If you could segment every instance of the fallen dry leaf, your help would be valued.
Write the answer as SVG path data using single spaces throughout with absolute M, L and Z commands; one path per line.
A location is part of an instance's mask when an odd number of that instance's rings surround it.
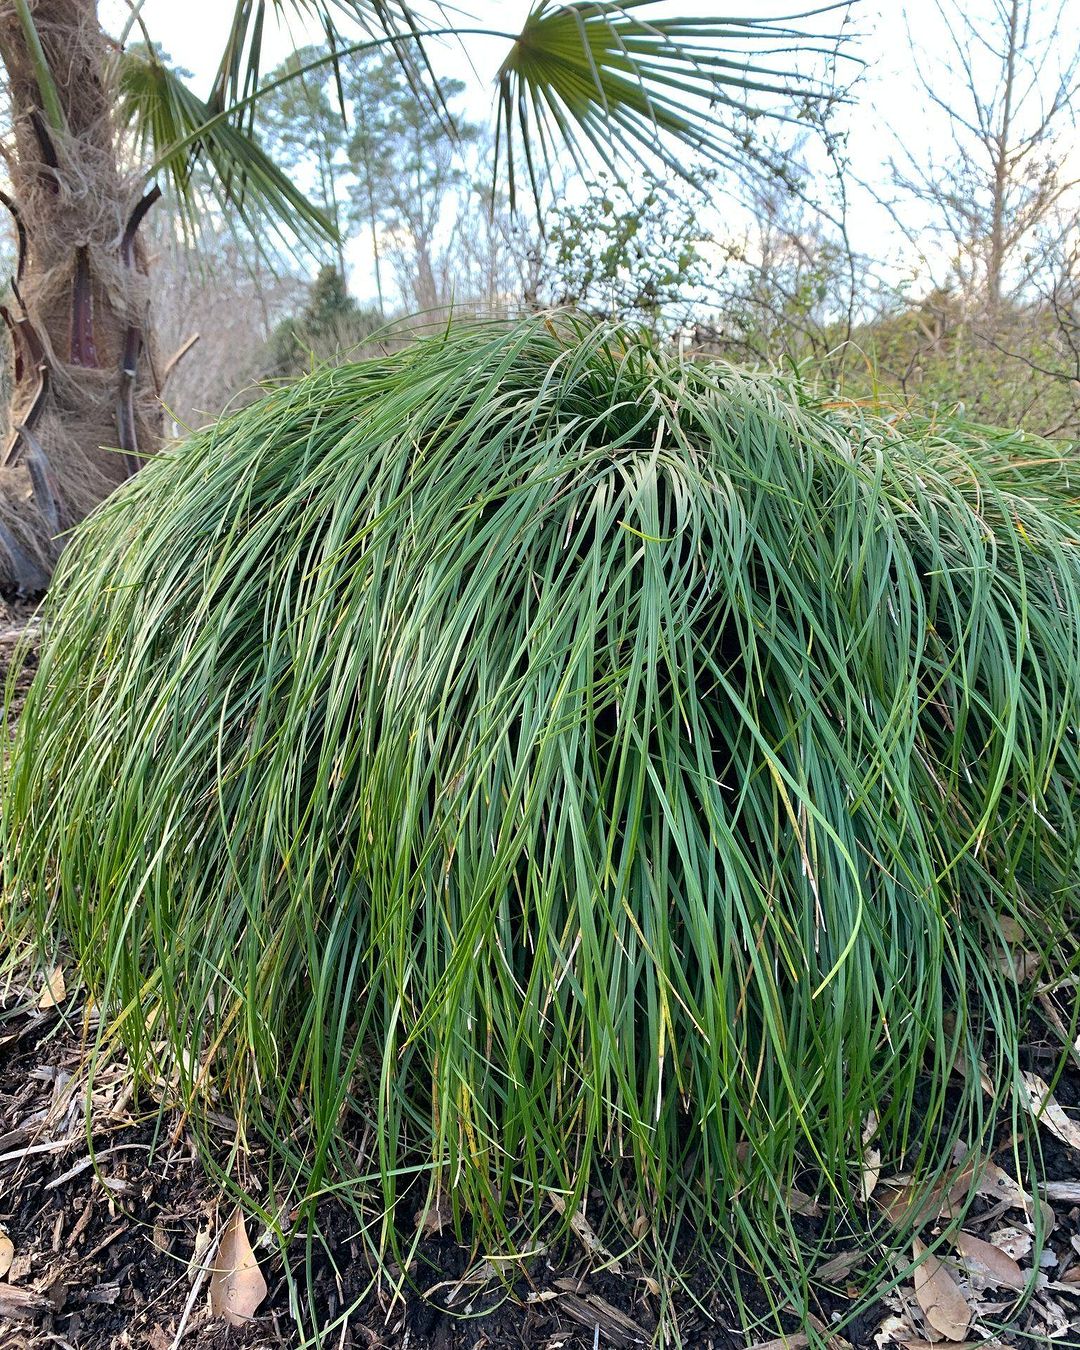
M 1013 975 L 1019 984 L 1025 983 L 1037 974 L 1042 964 L 1042 958 L 1035 952 L 1023 946 L 1029 937 L 1022 927 L 1013 920 L 1003 919 L 1000 924 L 1002 934 L 1011 949 L 1007 952 L 998 951 L 994 953 L 994 962 L 1004 973 Z
M 948 1350 L 1004 1350 L 1002 1343 L 996 1340 L 990 1340 L 966 1341 L 952 1344 Z M 921 1339 L 906 1339 L 898 1343 L 905 1350 L 941 1350 L 941 1341 L 928 1341 Z
M 788 1192 L 786 1198 L 788 1207 L 792 1213 L 805 1217 L 819 1218 L 822 1212 L 818 1200 L 795 1188 L 791 1188 Z
M 1010 916 L 1002 916 L 998 922 L 999 929 L 1003 938 L 1010 946 L 1015 947 L 1023 943 L 1026 939 L 1026 930 L 1018 921 Z
M 600 1258 L 604 1263 L 605 1268 L 616 1274 L 621 1274 L 622 1266 L 605 1247 L 581 1210 L 577 1210 L 570 1218 L 570 1227 L 591 1256 Z M 559 1195 L 551 1192 L 549 1199 L 554 1208 L 561 1214 L 566 1213 L 566 1201 Z
M 977 1183 L 977 1194 L 988 1200 L 1003 1202 L 1010 1208 L 1028 1210 L 1031 1204 L 1031 1199 L 1026 1192 L 1013 1177 L 996 1164 L 988 1161 L 984 1165 Z
M 814 1271 L 816 1277 L 823 1280 L 830 1280 L 839 1279 L 849 1274 L 861 1264 L 866 1258 L 866 1253 L 861 1250 L 849 1249 L 837 1253 Z
M 968 1270 L 982 1282 L 1018 1291 L 1024 1288 L 1025 1278 L 1018 1263 L 1001 1248 L 965 1232 L 960 1232 L 954 1235 L 953 1241 Z
M 200 1225 L 196 1233 L 192 1254 L 187 1267 L 186 1275 L 189 1284 L 194 1284 L 203 1272 L 204 1261 L 211 1245 L 212 1237 L 209 1225 Z
M 879 1327 L 873 1338 L 876 1346 L 881 1350 L 888 1346 L 892 1347 L 900 1343 L 906 1343 L 907 1338 L 913 1335 L 911 1324 L 906 1318 L 893 1314 L 886 1317 Z
M 993 1231 L 989 1235 L 990 1242 L 1018 1262 L 1026 1257 L 1031 1253 L 1033 1245 L 1033 1239 L 1030 1232 L 1014 1226 L 1010 1226 Z
M 417 1228 L 426 1238 L 437 1234 L 441 1235 L 445 1226 L 452 1226 L 452 1208 L 448 1196 L 441 1188 L 437 1188 L 429 1203 L 417 1211 L 415 1218 Z
M 1053 1096 L 1046 1082 L 1036 1074 L 1029 1072 L 1022 1072 L 1024 1090 L 1021 1095 L 1024 1104 L 1058 1139 L 1080 1152 L 1080 1124 L 1070 1118 Z
M 62 968 L 57 965 L 43 980 L 38 1006 L 42 1010 L 57 1006 L 66 999 L 66 986 Z
M 995 1086 L 986 1063 L 981 1059 L 979 1062 L 979 1081 L 984 1091 L 992 1098 L 995 1094 Z M 959 1064 L 954 1067 L 959 1068 L 962 1076 L 967 1076 L 966 1068 L 962 1068 Z
M 834 1330 L 811 1312 L 807 1311 L 805 1315 L 809 1326 L 828 1342 L 831 1350 L 852 1350 L 851 1344 Z
M 914 1227 L 919 1227 L 940 1217 L 948 1199 L 949 1190 L 948 1179 L 929 1188 L 915 1185 L 905 1178 L 899 1177 L 881 1181 L 874 1196 L 874 1202 L 896 1227 L 909 1222 Z
M 872 1111 L 867 1114 L 864 1123 L 862 1133 L 864 1149 L 861 1179 L 861 1192 L 863 1203 L 868 1202 L 877 1186 L 880 1179 L 881 1169 L 881 1154 L 879 1148 L 869 1146 L 877 1133 L 879 1124 L 876 1114 Z
M 894 1226 L 899 1226 L 913 1216 L 918 1199 L 914 1189 L 906 1184 L 895 1184 L 891 1182 L 883 1182 L 878 1186 L 874 1199 L 875 1204 Z
M 6 1276 L 11 1266 L 14 1256 L 14 1246 L 10 1238 L 6 1234 L 0 1233 L 0 1279 Z
M 1043 959 L 1038 953 L 1030 951 L 1021 951 L 1014 954 L 1013 970 L 1018 984 L 1027 983 L 1037 975 L 1042 967 Z
M 268 1289 L 248 1239 L 241 1210 L 237 1206 L 226 1225 L 216 1256 L 209 1287 L 210 1303 L 212 1314 L 223 1317 L 231 1326 L 243 1326 L 250 1320 L 267 1295 Z
M 938 1257 L 930 1252 L 917 1237 L 913 1243 L 913 1258 L 919 1263 L 914 1269 L 914 1284 L 916 1298 L 931 1328 L 949 1340 L 959 1342 L 965 1339 L 972 1317 L 972 1310 L 955 1281 Z

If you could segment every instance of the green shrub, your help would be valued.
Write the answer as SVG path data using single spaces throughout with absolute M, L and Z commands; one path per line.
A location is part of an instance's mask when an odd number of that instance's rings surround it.
M 267 379 L 294 377 L 318 364 L 339 363 L 363 345 L 385 325 L 378 311 L 362 307 L 349 295 L 345 280 L 335 268 L 326 266 L 321 268 L 302 312 L 279 323 L 266 344 L 261 364 Z
M 481 1252 L 523 1252 L 559 1208 L 567 1221 L 590 1194 L 590 1222 L 613 1243 L 650 1231 L 661 1248 L 680 1219 L 723 1232 L 759 1269 L 791 1276 L 802 1260 L 786 1214 L 789 1187 L 817 1190 L 836 1223 L 858 1203 L 864 1132 L 872 1113 L 885 1163 L 932 1181 L 959 1142 L 983 1141 L 1016 1073 L 1017 1031 L 1033 986 L 1016 984 L 1010 952 L 1018 942 L 1070 968 L 1078 913 L 1075 794 L 1080 718 L 1080 520 L 1064 468 L 1041 442 L 973 426 L 815 407 L 785 382 L 672 359 L 625 330 L 537 321 L 448 332 L 388 358 L 323 372 L 272 394 L 153 462 L 82 530 L 64 557 L 7 782 L 4 814 L 11 925 L 66 940 L 143 1076 L 172 1081 L 185 1104 L 234 1113 L 244 1138 L 262 1137 L 276 1195 L 337 1188 L 380 1212 L 410 1194 L 398 1229 L 370 1220 L 373 1245 L 394 1245 L 436 1188 Z

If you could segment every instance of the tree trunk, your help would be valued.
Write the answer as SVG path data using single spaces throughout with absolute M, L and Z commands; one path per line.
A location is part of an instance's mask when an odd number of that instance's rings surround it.
M 1005 225 L 1012 145 L 1012 109 L 1016 72 L 1016 61 L 1021 40 L 1019 0 L 1012 0 L 1006 22 L 1005 76 L 1001 117 L 993 143 L 993 189 L 991 213 L 990 246 L 987 281 L 987 298 L 991 318 L 997 318 L 1001 305 L 1006 248 Z
M 8 438 L 0 444 L 0 591 L 31 593 L 45 589 L 66 533 L 136 469 L 141 458 L 159 448 L 163 430 L 152 343 L 147 332 L 146 260 L 137 238 L 138 223 L 154 198 L 121 171 L 108 76 L 113 53 L 98 21 L 95 0 L 32 0 L 29 7 L 51 80 L 42 77 L 39 55 L 13 0 L 0 0 L 0 58 L 7 70 L 16 150 L 8 166 L 13 192 L 9 205 L 19 236 L 19 265 L 3 315 L 11 336 L 13 383 Z

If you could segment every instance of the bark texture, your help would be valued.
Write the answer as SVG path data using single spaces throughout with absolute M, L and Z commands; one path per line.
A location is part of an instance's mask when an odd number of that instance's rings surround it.
M 0 590 L 27 593 L 44 590 L 67 532 L 137 468 L 140 458 L 160 447 L 162 428 L 153 346 L 147 327 L 147 266 L 137 236 L 138 223 L 152 201 L 121 171 L 116 130 L 111 110 L 110 69 L 115 55 L 97 20 L 96 0 L 32 0 L 31 13 L 63 112 L 64 128 L 50 124 L 31 47 L 12 0 L 0 0 L 0 58 L 5 66 L 14 128 L 14 156 L 8 166 L 12 192 L 9 203 L 19 238 L 19 266 L 3 316 L 10 333 L 14 380 L 8 439 L 0 448 Z

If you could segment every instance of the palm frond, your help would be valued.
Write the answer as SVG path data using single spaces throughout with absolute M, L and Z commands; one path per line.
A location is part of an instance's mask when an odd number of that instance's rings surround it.
M 257 116 L 257 99 L 253 98 L 260 86 L 268 13 L 280 20 L 291 17 L 300 23 L 315 21 L 323 31 L 336 81 L 340 87 L 339 56 L 356 45 L 356 32 L 368 37 L 389 37 L 396 57 L 418 95 L 438 113 L 443 111 L 437 96 L 437 81 L 422 78 L 431 72 L 416 9 L 404 0 L 268 0 L 236 0 L 232 20 L 207 104 L 213 114 L 234 107 L 238 124 L 253 133 Z
M 198 233 L 198 215 L 209 193 L 226 212 L 237 215 L 257 239 L 268 229 L 276 232 L 286 244 L 298 239 L 336 240 L 333 223 L 297 187 L 288 174 L 279 169 L 246 129 L 230 118 L 218 115 L 152 52 L 135 49 L 122 53 L 119 70 L 119 119 L 132 135 L 137 152 L 164 174 L 183 221 L 192 237 Z
M 498 137 L 513 196 L 515 155 L 521 150 L 536 194 L 538 152 L 550 176 L 560 144 L 566 147 L 578 165 L 592 156 L 607 164 L 629 164 L 637 173 L 657 161 L 668 171 L 685 176 L 693 165 L 686 152 L 721 165 L 737 160 L 739 148 L 721 114 L 789 116 L 791 103 L 821 100 L 832 92 L 826 84 L 790 66 L 792 56 L 835 55 L 837 45 L 791 23 L 847 7 L 835 4 L 784 20 L 715 16 L 648 16 L 658 0 L 571 0 L 561 5 L 539 0 L 498 73 Z
M 496 172 L 504 166 L 512 203 L 516 196 L 515 163 L 519 151 L 526 162 L 534 196 L 540 200 L 539 160 L 550 176 L 562 153 L 583 173 L 598 165 L 631 165 L 638 173 L 658 167 L 683 176 L 692 171 L 692 155 L 719 164 L 739 162 L 743 148 L 723 115 L 791 117 L 791 104 L 831 97 L 832 88 L 800 70 L 784 68 L 792 56 L 835 55 L 835 46 L 785 21 L 714 17 L 648 17 L 657 0 L 575 0 L 559 6 L 540 0 L 515 39 L 497 77 Z M 382 47 L 393 50 L 419 99 L 454 132 L 429 64 L 429 42 L 451 36 L 494 35 L 493 30 L 465 25 L 423 26 L 413 5 L 379 0 L 238 0 L 211 95 L 203 102 L 153 56 L 125 55 L 123 63 L 124 115 L 191 208 L 192 169 L 200 164 L 222 202 L 273 221 L 288 231 L 326 235 L 330 225 L 257 146 L 258 100 L 271 88 L 260 80 L 268 10 L 319 19 L 327 36 L 327 54 L 292 71 L 290 79 L 330 65 L 340 81 L 338 63 L 348 53 Z M 359 43 L 341 29 L 343 17 L 368 36 Z M 848 8 L 846 3 L 792 17 L 796 19 Z

